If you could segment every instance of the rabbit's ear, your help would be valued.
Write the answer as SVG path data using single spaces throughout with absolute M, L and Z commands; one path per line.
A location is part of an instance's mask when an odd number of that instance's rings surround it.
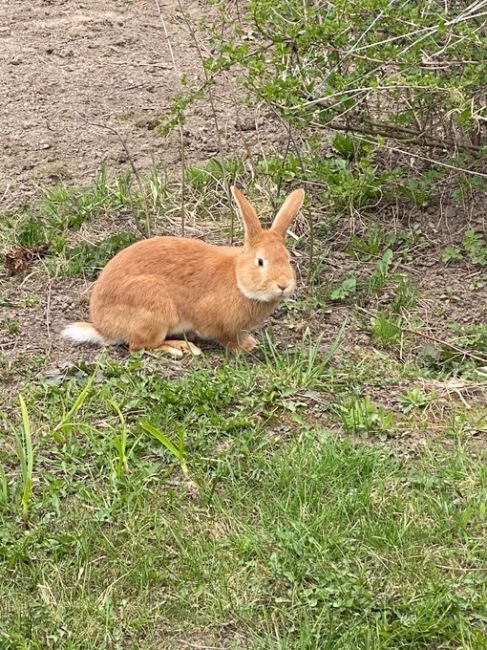
M 249 244 L 253 243 L 262 233 L 262 228 L 260 222 L 254 209 L 249 202 L 238 188 L 232 185 L 231 189 L 232 193 L 238 207 L 239 212 L 244 224 L 245 230 L 245 242 Z
M 296 189 L 286 199 L 277 214 L 271 227 L 272 230 L 278 233 L 284 238 L 290 224 L 299 211 L 304 201 L 305 193 L 303 189 Z

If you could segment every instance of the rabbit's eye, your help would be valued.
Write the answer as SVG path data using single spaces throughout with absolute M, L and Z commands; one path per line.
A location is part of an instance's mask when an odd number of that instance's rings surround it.
M 258 266 L 263 267 L 264 265 L 264 259 L 260 258 L 257 258 L 257 262 Z

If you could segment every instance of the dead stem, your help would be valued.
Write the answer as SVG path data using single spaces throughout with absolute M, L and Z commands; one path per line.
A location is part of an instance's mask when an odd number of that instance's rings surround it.
M 234 233 L 234 220 L 229 178 L 224 162 L 223 148 L 223 144 L 216 110 L 212 90 L 213 80 L 210 76 L 204 63 L 204 59 L 200 43 L 198 39 L 194 28 L 184 11 L 181 0 L 178 0 L 178 6 L 189 33 L 194 44 L 199 57 L 205 80 L 207 87 L 207 93 L 214 124 L 220 163 L 223 176 L 223 184 L 231 214 L 230 235 L 230 245 L 233 245 Z
M 95 122 L 89 120 L 75 109 L 69 109 L 87 124 L 94 127 L 104 129 L 116 135 L 120 142 L 123 148 L 135 177 L 143 203 L 146 220 L 146 228 L 144 229 L 140 223 L 136 215 L 135 203 L 134 203 L 129 187 L 129 197 L 134 213 L 134 222 L 140 234 L 145 238 L 150 237 L 150 212 L 146 197 L 145 190 L 139 173 L 136 167 L 132 156 L 124 139 L 121 135 L 118 130 L 111 126 Z
M 184 146 L 184 134 L 182 124 L 178 120 L 178 125 L 180 148 L 181 172 L 181 233 L 184 238 L 186 230 L 186 216 L 185 193 L 186 189 L 185 185 L 186 171 L 186 164 Z M 156 5 L 159 17 L 165 36 L 166 41 L 174 70 L 178 73 L 180 79 L 180 72 L 175 59 L 174 53 L 169 35 L 160 5 L 159 0 L 155 0 Z
M 415 336 L 418 336 L 426 339 L 448 348 L 462 355 L 462 356 L 471 358 L 484 364 L 487 364 L 487 358 L 482 357 L 456 345 L 421 330 L 404 327 L 397 325 L 398 329 L 402 332 Z M 376 319 L 376 314 L 362 307 L 357 307 L 358 310 Z

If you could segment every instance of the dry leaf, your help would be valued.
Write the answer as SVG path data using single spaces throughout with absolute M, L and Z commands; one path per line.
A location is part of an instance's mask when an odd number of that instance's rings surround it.
M 5 266 L 8 275 L 14 275 L 24 273 L 30 269 L 33 262 L 46 255 L 49 249 L 49 243 L 46 243 L 39 246 L 33 247 L 27 247 L 19 246 L 6 254 L 5 257 Z

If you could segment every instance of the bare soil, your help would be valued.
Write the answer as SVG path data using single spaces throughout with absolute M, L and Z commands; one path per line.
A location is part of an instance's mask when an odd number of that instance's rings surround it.
M 124 169 L 127 165 L 127 157 L 117 135 L 103 127 L 112 127 L 125 141 L 138 169 L 149 169 L 153 157 L 176 167 L 180 156 L 179 137 L 163 141 L 155 129 L 160 116 L 167 113 L 170 100 L 179 88 L 183 74 L 191 81 L 201 77 L 201 61 L 176 2 L 169 0 L 139 0 L 132 2 L 113 0 L 75 2 L 71 0 L 4 0 L 0 5 L 0 119 L 2 127 L 0 154 L 0 195 L 3 199 L 3 210 L 15 206 L 30 196 L 38 194 L 40 188 L 64 181 L 73 184 L 86 184 L 95 177 L 102 163 Z M 261 140 L 276 142 L 276 126 L 270 122 L 256 135 L 256 122 L 262 119 L 235 107 L 234 97 L 223 87 L 215 90 L 215 108 L 222 147 L 228 151 L 240 145 L 239 131 L 246 130 L 248 146 L 258 146 Z M 201 103 L 192 113 L 184 132 L 186 157 L 196 162 L 203 162 L 218 152 L 213 116 L 209 103 Z M 190 0 L 183 3 L 184 11 L 197 20 L 204 18 L 211 9 L 207 3 Z

